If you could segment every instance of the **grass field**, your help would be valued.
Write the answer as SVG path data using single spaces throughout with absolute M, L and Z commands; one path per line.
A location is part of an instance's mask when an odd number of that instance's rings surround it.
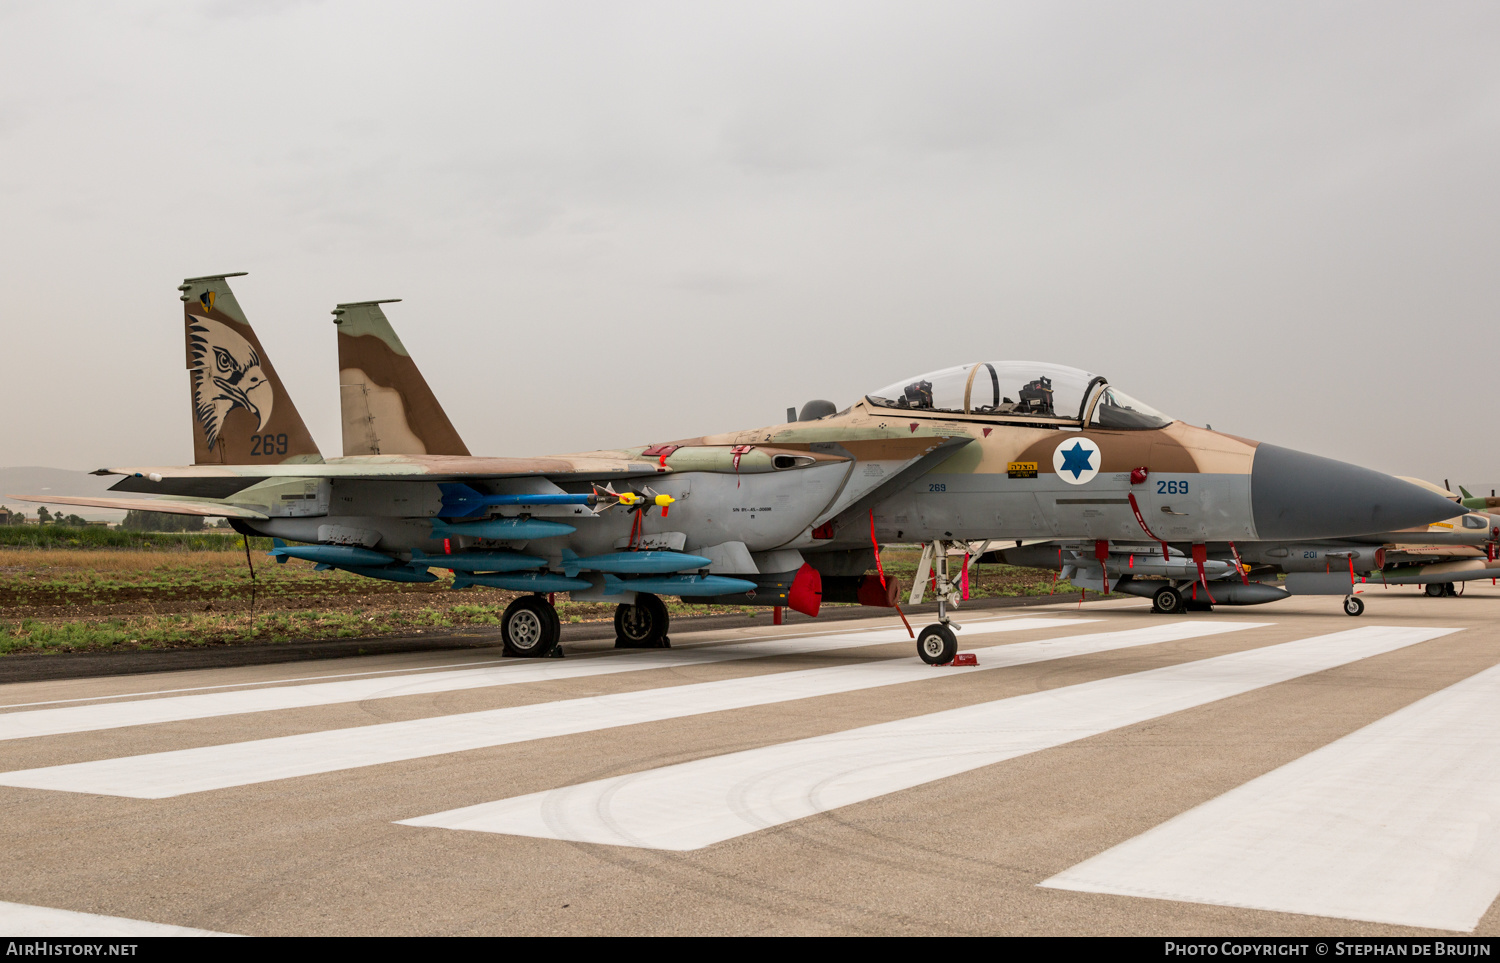
M 479 587 L 453 592 L 448 572 L 434 569 L 440 580 L 426 585 L 384 582 L 337 571 L 315 572 L 311 564 L 299 561 L 276 565 L 253 540 L 255 611 L 251 613 L 251 588 L 242 541 L 236 535 L 159 535 L 121 532 L 137 541 L 118 547 L 68 543 L 67 529 L 56 529 L 60 534 L 47 548 L 0 543 L 0 654 L 101 649 L 146 649 L 381 636 L 437 629 L 493 626 L 516 593 Z M 971 571 L 972 598 L 1046 594 L 1053 589 L 1050 572 L 987 565 Z M 574 603 L 559 597 L 558 613 L 567 622 L 612 620 L 613 603 Z M 889 549 L 881 557 L 887 573 L 909 587 L 919 555 L 915 550 Z M 758 612 L 765 608 L 690 605 L 667 599 L 673 616 Z M 1073 591 L 1065 582 L 1056 591 Z

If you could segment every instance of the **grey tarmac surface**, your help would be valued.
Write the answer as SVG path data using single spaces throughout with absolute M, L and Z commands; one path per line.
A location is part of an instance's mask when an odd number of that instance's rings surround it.
M 1042 888 L 1037 884 L 1500 662 L 1500 591 L 1485 583 L 1456 598 L 1428 599 L 1413 588 L 1368 590 L 1366 615 L 1348 619 L 1335 598 L 1310 598 L 1182 616 L 1154 616 L 1144 600 L 1123 599 L 958 613 L 960 619 L 1092 619 L 1097 621 L 990 634 L 960 633 L 962 650 L 1146 628 L 1182 620 L 1265 623 L 1255 628 L 983 670 L 935 667 L 927 678 L 777 703 L 758 704 L 155 799 L 0 786 L 0 901 L 208 930 L 256 935 L 735 934 L 1442 935 L 1439 931 L 1247 908 Z M 916 785 L 685 852 L 403 825 L 398 820 L 1121 676 L 1370 626 L 1440 627 L 1459 631 Z M 653 692 L 669 707 L 676 687 L 916 657 L 910 641 L 884 641 L 900 621 L 883 619 L 673 631 L 674 648 L 686 661 L 626 671 L 406 694 L 399 687 L 352 701 L 0 740 L 0 783 L 9 772 L 578 699 Z M 499 666 L 497 673 L 537 663 L 500 659 L 498 650 L 470 648 L 0 685 L 0 714 L 240 691 L 280 689 Z M 567 666 L 640 658 L 601 639 L 572 642 Z M 737 643 L 781 647 L 759 657 L 693 661 L 693 655 Z M 1474 933 L 1500 934 L 1493 904 Z M 853 636 L 843 648 L 812 645 L 832 635 Z

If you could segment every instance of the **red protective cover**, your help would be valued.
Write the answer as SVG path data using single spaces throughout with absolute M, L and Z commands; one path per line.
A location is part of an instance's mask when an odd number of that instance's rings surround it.
M 895 607 L 899 598 L 900 586 L 894 576 L 888 578 L 883 586 L 879 576 L 866 574 L 857 592 L 857 601 L 864 606 L 890 608 Z
M 804 563 L 797 573 L 788 592 L 787 607 L 814 618 L 819 614 L 822 596 L 821 574 L 809 564 Z

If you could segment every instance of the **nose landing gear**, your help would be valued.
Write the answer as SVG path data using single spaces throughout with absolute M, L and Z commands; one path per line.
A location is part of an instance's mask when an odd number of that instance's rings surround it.
M 949 575 L 949 542 L 938 540 L 924 547 L 923 556 L 919 563 L 910 598 L 911 604 L 920 604 L 930 572 L 934 580 L 939 622 L 922 629 L 917 638 L 918 656 L 929 665 L 945 665 L 952 662 L 957 653 L 958 645 L 955 629 L 961 628 L 948 618 L 947 609 L 949 605 L 957 606 L 961 593 Z
M 1346 615 L 1353 617 L 1360 616 L 1364 610 L 1364 604 L 1362 599 L 1352 595 L 1345 598 L 1343 604 L 1343 608 Z

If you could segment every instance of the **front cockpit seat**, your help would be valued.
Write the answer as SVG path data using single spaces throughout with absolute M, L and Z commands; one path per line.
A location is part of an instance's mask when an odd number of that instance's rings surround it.
M 923 380 L 905 386 L 903 397 L 904 407 L 911 408 L 930 409 L 934 407 L 934 403 L 932 387 L 932 382 Z

